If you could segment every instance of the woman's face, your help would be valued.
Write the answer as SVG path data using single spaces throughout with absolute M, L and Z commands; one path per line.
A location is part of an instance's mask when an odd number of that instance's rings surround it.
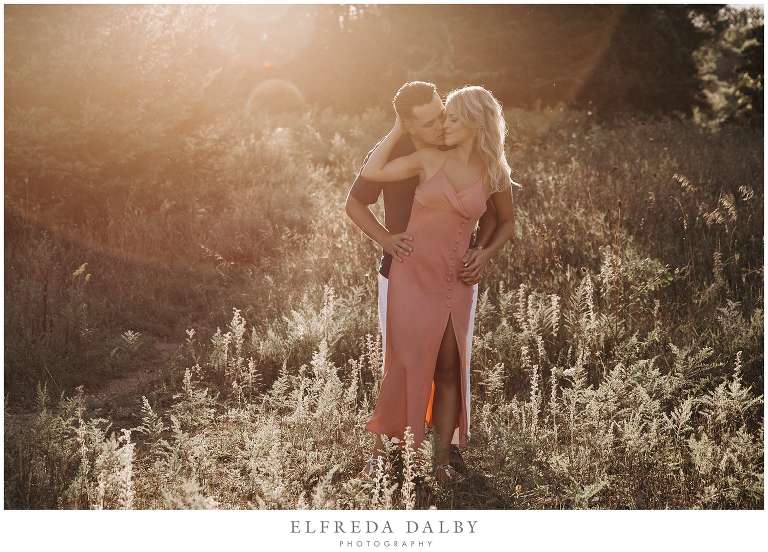
M 445 144 L 447 146 L 455 146 L 468 141 L 472 140 L 476 133 L 476 129 L 471 128 L 462 123 L 457 114 L 454 106 L 449 103 L 446 107 L 446 114 L 443 125 Z
M 455 146 L 471 140 L 475 135 L 476 129 L 467 126 L 461 122 L 454 106 L 448 104 L 445 110 L 445 119 L 443 122 L 443 132 L 445 135 L 445 146 Z

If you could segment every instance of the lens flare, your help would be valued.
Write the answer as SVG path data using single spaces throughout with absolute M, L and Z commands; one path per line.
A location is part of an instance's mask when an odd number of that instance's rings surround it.
M 245 110 L 245 115 L 254 115 L 267 112 L 284 112 L 298 110 L 305 107 L 305 100 L 304 96 L 297 86 L 286 80 L 274 78 L 266 80 L 257 84 L 248 97 L 246 101 Z

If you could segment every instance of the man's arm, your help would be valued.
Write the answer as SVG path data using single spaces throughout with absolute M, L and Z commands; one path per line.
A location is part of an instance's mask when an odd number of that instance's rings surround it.
M 480 229 L 478 233 L 477 247 L 467 251 L 463 259 L 464 268 L 459 272 L 459 278 L 467 285 L 473 285 L 479 281 L 483 271 L 488 262 L 514 235 L 514 211 L 511 188 L 493 194 L 489 202 L 494 204 L 494 211 L 496 226 L 491 236 L 485 241 L 480 241 Z
M 485 212 L 481 218 L 479 219 L 478 228 L 475 238 L 473 248 L 484 248 L 490 242 L 498 224 L 498 218 L 495 205 L 493 201 L 489 199 L 487 203 L 487 207 Z
M 480 218 L 477 231 L 473 237 L 472 244 L 462 259 L 465 267 L 459 272 L 459 278 L 467 285 L 473 285 L 481 279 L 484 266 L 480 267 L 478 271 L 470 271 L 466 266 L 473 258 L 475 253 L 485 248 L 492 240 L 498 225 L 498 217 L 495 205 L 490 198 L 487 202 L 486 210 L 482 217 Z
M 363 232 L 366 236 L 378 244 L 380 244 L 384 236 L 387 232 L 386 228 L 380 223 L 370 209 L 369 205 L 365 204 L 351 195 L 346 198 L 345 211 L 350 218 Z
M 400 262 L 412 251 L 412 236 L 404 233 L 392 235 L 378 220 L 370 209 L 370 205 L 376 202 L 382 190 L 382 183 L 366 180 L 359 173 L 348 194 L 345 205 L 345 212 L 350 218 L 363 232 L 367 236 Z

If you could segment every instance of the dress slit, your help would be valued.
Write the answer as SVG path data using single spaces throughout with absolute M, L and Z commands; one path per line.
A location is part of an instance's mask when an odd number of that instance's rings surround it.
M 465 377 L 464 370 L 469 368 L 464 366 L 465 362 L 465 356 L 462 351 L 461 343 L 456 330 L 456 323 L 450 311 L 438 345 L 438 351 L 450 323 L 452 328 L 458 356 L 458 366 L 457 375 L 460 395 L 459 400 L 460 402 L 457 422 L 457 426 L 461 432 L 463 416 L 465 415 L 465 397 L 464 385 Z M 433 407 L 436 391 L 435 377 L 434 377 L 437 367 L 437 361 L 433 370 L 431 389 L 427 402 L 425 416 L 425 420 L 428 427 L 433 428 L 434 423 L 433 418 Z M 456 430 L 456 426 L 450 430 L 451 437 Z

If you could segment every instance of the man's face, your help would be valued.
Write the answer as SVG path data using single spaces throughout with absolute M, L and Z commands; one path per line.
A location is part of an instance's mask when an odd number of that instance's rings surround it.
M 403 121 L 405 127 L 412 136 L 429 145 L 438 146 L 444 144 L 443 129 L 443 120 L 445 109 L 442 101 L 438 95 L 434 94 L 430 103 L 417 106 L 412 109 L 413 115 L 411 118 Z

